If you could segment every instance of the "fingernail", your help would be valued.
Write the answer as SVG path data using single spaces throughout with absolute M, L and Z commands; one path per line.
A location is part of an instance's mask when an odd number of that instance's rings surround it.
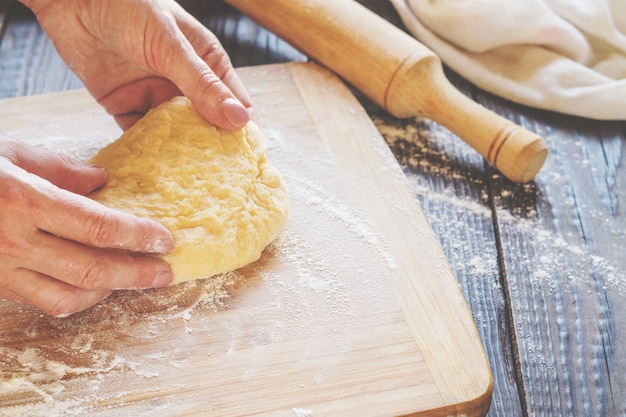
M 222 113 L 230 123 L 238 128 L 245 126 L 250 120 L 250 116 L 247 110 L 238 100 L 231 98 L 226 98 L 222 103 L 222 107 L 221 109 Z
M 151 223 L 152 227 L 158 229 L 159 233 L 154 236 L 151 236 L 152 240 L 143 242 L 143 249 L 146 253 L 163 254 L 170 252 L 174 248 L 175 244 L 173 237 L 169 230 L 161 224 L 153 220 L 149 219 L 144 219 Z
M 152 287 L 164 287 L 170 284 L 173 280 L 173 274 L 169 271 L 161 271 L 155 278 L 152 283 Z

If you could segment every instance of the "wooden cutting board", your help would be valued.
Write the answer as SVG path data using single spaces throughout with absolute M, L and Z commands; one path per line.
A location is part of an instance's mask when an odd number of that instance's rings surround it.
M 119 291 L 91 309 L 61 320 L 50 316 L 0 300 L 0 415 L 183 416 L 309 416 L 484 415 L 490 406 L 491 376 L 472 318 L 442 250 L 398 164 L 358 101 L 334 75 L 314 64 L 292 63 L 238 69 L 259 108 L 270 160 L 283 174 L 290 194 L 291 208 L 287 229 L 258 262 L 227 275 L 159 290 Z M 4 133 L 85 160 L 120 134 L 120 130 L 84 90 L 3 100 L 0 104 L 0 127 Z

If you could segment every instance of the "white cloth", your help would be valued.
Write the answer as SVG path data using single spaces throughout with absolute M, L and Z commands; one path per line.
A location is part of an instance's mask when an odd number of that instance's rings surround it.
M 626 0 L 391 0 L 409 31 L 422 43 L 438 54 L 446 65 L 481 88 L 512 101 L 539 108 L 596 119 L 615 119 L 626 120 Z

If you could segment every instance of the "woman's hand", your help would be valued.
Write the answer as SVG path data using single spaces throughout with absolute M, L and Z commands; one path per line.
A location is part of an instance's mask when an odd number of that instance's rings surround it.
M 247 123 L 253 110 L 252 101 L 235 72 L 226 53 L 217 38 L 173 0 L 22 0 L 36 15 L 40 23 L 69 67 L 77 74 L 94 97 L 111 113 L 122 128 L 127 129 L 151 108 L 181 93 L 188 97 L 208 122 L 229 130 L 236 130 Z
M 38 149 L 8 138 L 0 137 L 0 297 L 33 306 L 53 316 L 64 316 L 89 307 L 105 297 L 114 289 L 128 288 L 160 287 L 171 283 L 172 275 L 167 263 L 145 254 L 169 252 L 174 244 L 171 234 L 161 224 L 106 208 L 83 195 L 102 185 L 107 177 L 103 169 L 75 162 L 63 156 Z

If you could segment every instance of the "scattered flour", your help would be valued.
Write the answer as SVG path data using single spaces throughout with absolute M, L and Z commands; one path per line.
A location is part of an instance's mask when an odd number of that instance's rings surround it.
M 193 331 L 188 325 L 197 310 L 203 314 L 216 314 L 225 309 L 230 290 L 240 283 L 243 277 L 234 272 L 203 280 L 193 281 L 160 290 L 122 291 L 114 294 L 89 310 L 63 319 L 49 317 L 29 309 L 20 312 L 19 317 L 24 320 L 23 330 L 25 337 L 34 341 L 48 339 L 44 345 L 20 343 L 20 347 L 0 346 L 0 417 L 29 416 L 79 416 L 91 414 L 94 404 L 116 402 L 115 398 L 133 393 L 133 386 L 125 386 L 122 390 L 110 388 L 120 376 L 129 374 L 140 380 L 155 379 L 168 369 L 178 368 L 187 360 L 168 352 L 157 352 L 150 354 L 137 354 L 132 346 L 145 344 L 160 336 L 177 322 L 183 321 L 185 334 Z M 16 309 L 20 307 L 0 302 L 0 309 Z M 4 322 L 0 327 L 0 333 L 10 330 L 12 326 Z M 6 339 L 6 335 L 0 334 L 0 339 Z
M 17 314 L 21 323 L 1 323 L 1 312 L 19 308 L 0 303 L 0 340 L 7 336 L 20 341 L 0 348 L 0 415 L 57 416 L 89 415 L 106 409 L 110 415 L 127 415 L 128 411 L 121 402 L 134 398 L 138 407 L 160 399 L 159 408 L 175 404 L 178 398 L 167 397 L 188 387 L 163 386 L 169 374 L 194 376 L 194 355 L 222 359 L 224 368 L 232 361 L 248 360 L 243 378 L 253 380 L 267 371 L 262 360 L 274 354 L 275 342 L 287 337 L 296 337 L 300 347 L 298 353 L 303 364 L 313 357 L 316 365 L 309 380 L 296 379 L 295 387 L 314 387 L 332 376 L 337 364 L 354 348 L 353 330 L 358 323 L 357 318 L 367 315 L 380 327 L 384 316 L 375 314 L 388 306 L 393 296 L 385 287 L 386 281 L 380 278 L 399 266 L 380 230 L 370 223 L 354 201 L 341 201 L 342 184 L 322 188 L 299 171 L 308 168 L 316 175 L 333 175 L 337 167 L 310 158 L 306 150 L 290 146 L 282 131 L 269 133 L 268 149 L 274 153 L 285 152 L 277 161 L 302 167 L 285 178 L 293 204 L 302 208 L 293 211 L 286 231 L 266 252 L 266 256 L 245 271 L 184 283 L 165 289 L 116 292 L 91 309 L 63 319 L 51 318 L 26 309 Z M 236 289 L 242 289 L 235 302 L 246 297 L 264 297 L 262 307 L 273 309 L 268 321 L 260 323 L 258 314 L 230 315 L 229 298 Z M 289 267 L 268 272 L 264 264 L 281 263 Z M 159 353 L 143 349 L 158 339 Z M 293 409 L 304 416 L 309 415 L 306 409 Z M 212 404 L 221 404 L 218 391 Z M 248 357 L 246 345 L 255 342 Z M 10 333 L 11 328 L 20 328 L 20 334 Z M 213 346 L 214 333 L 221 343 Z M 218 313 L 220 320 L 211 320 Z M 160 395 L 151 397 L 152 390 Z
M 208 345 L 202 352 L 206 357 L 213 354 L 210 331 L 201 316 L 226 310 L 231 289 L 245 284 L 243 276 L 233 273 L 206 280 L 189 282 L 167 289 L 117 293 L 87 312 L 61 320 L 42 316 L 25 309 L 20 316 L 23 322 L 0 325 L 0 340 L 7 340 L 4 330 L 18 325 L 25 337 L 13 345 L 0 346 L 0 416 L 62 416 L 89 415 L 97 404 L 107 404 L 114 415 L 116 401 L 129 394 L 146 395 L 146 390 L 127 385 L 122 392 L 104 389 L 123 374 L 144 381 L 152 381 L 172 370 L 193 370 L 193 358 L 178 349 L 186 337 L 202 334 Z M 313 356 L 330 344 L 340 353 L 347 352 L 352 345 L 350 330 L 358 315 L 375 313 L 377 297 L 388 292 L 380 289 L 374 280 L 366 280 L 356 296 L 348 290 L 341 276 L 354 269 L 364 275 L 382 273 L 368 269 L 368 260 L 347 256 L 335 262 L 328 261 L 347 239 L 341 240 L 340 236 L 355 236 L 389 271 L 397 268 L 398 264 L 383 238 L 358 210 L 341 202 L 306 178 L 295 175 L 286 178 L 293 197 L 309 209 L 325 216 L 336 230 L 330 235 L 307 229 L 309 223 L 307 218 L 292 218 L 290 227 L 300 228 L 297 233 L 289 229 L 268 251 L 269 255 L 286 259 L 296 273 L 288 278 L 279 274 L 261 274 L 261 278 L 269 288 L 272 306 L 285 314 L 286 321 L 267 324 L 267 332 L 257 332 L 260 340 L 274 341 L 283 336 L 288 325 L 302 337 L 308 355 Z M 584 271 L 588 265 L 604 277 L 604 285 L 626 292 L 626 271 L 608 259 L 596 256 L 586 247 L 570 243 L 557 233 L 540 224 L 534 207 L 520 207 L 509 210 L 497 209 L 497 220 L 512 238 L 534 234 L 538 251 L 519 261 L 530 271 L 534 285 L 549 288 L 565 275 L 571 283 L 592 278 L 572 271 L 572 259 L 576 259 Z M 392 147 L 400 137 L 423 136 L 426 142 L 415 142 L 401 161 L 404 166 L 416 171 L 426 169 L 444 174 L 449 179 L 467 178 L 467 173 L 446 171 L 446 163 L 437 166 L 419 154 L 427 154 L 444 163 L 451 157 L 439 151 L 437 146 L 466 146 L 453 140 L 447 133 L 429 130 L 423 121 L 400 127 L 377 124 Z M 433 185 L 416 182 L 413 190 L 426 202 L 444 205 L 459 212 L 458 223 L 443 226 L 463 228 L 474 218 L 491 222 L 493 214 L 488 202 L 491 197 L 484 190 L 477 195 L 462 196 L 448 185 L 435 193 Z M 453 265 L 459 273 L 468 276 L 499 275 L 496 249 L 470 248 L 459 242 L 451 244 Z M 133 348 L 145 344 L 168 332 L 174 333 L 168 352 L 138 353 Z M 313 169 L 323 173 L 325 162 L 302 155 L 290 153 L 281 159 Z M 274 152 L 293 152 L 282 131 L 269 131 L 269 149 Z M 74 156 L 81 160 L 93 154 L 95 145 L 87 140 L 82 142 Z M 321 383 L 339 355 L 321 365 L 314 383 Z M 305 336 L 316 330 L 315 325 L 330 329 L 323 341 Z M 254 360 L 272 352 L 269 342 L 256 349 Z M 295 417 L 313 417 L 313 411 L 302 408 L 292 408 Z M 503 189 L 496 198 L 508 199 L 514 196 L 512 191 Z M 152 404 L 151 410 L 168 410 L 168 403 Z M 563 257 L 552 258 L 541 252 L 542 246 L 548 253 L 561 252 Z M 237 347 L 233 341 L 227 353 L 233 357 Z M 312 293 L 319 295 L 315 303 L 305 300 Z M 44 338 L 48 341 L 43 347 L 32 344 Z M 185 324 L 180 332 L 173 330 L 181 321 Z M 482 169 L 482 159 L 477 157 L 474 164 Z M 0 313 L 12 307 L 0 304 Z M 248 377 L 262 370 L 251 368 Z M 432 219 L 433 227 L 438 229 L 437 219 Z M 232 334 L 243 330 L 228 328 Z M 553 178 L 554 182 L 563 182 L 563 178 Z M 284 106 L 278 99 L 273 105 Z
M 476 228 L 471 223 L 474 217 L 480 219 L 476 224 L 478 228 L 473 233 L 480 233 L 481 224 L 491 224 L 494 216 L 487 187 L 479 177 L 475 181 L 478 194 L 463 195 L 464 190 L 456 188 L 453 181 L 459 173 L 450 171 L 461 165 L 471 168 L 475 161 L 470 157 L 462 164 L 450 164 L 449 160 L 456 152 L 468 154 L 476 154 L 475 164 L 482 170 L 484 164 L 480 156 L 444 129 L 420 118 L 409 121 L 394 122 L 374 114 L 373 120 L 398 158 L 423 206 L 435 206 L 429 217 L 434 229 L 439 231 L 440 239 L 453 250 L 449 253 L 453 267 L 459 275 L 480 276 L 498 276 L 500 272 L 495 248 L 485 247 L 478 251 L 465 242 L 453 241 L 448 237 L 450 228 L 469 229 Z M 516 199 L 517 204 L 510 207 L 498 204 L 495 212 L 502 239 L 511 239 L 511 250 L 517 250 L 515 245 L 526 245 L 520 249 L 519 268 L 530 277 L 534 287 L 553 294 L 557 285 L 565 283 L 571 286 L 585 285 L 592 288 L 591 282 L 601 279 L 603 286 L 619 296 L 626 295 L 626 266 L 617 255 L 598 256 L 580 237 L 558 229 L 554 224 L 545 224 L 539 217 L 536 184 L 528 183 L 511 189 L 505 184 L 493 198 L 500 202 Z M 606 220 L 608 231 L 612 227 L 609 222 L 611 215 L 607 212 L 576 205 L 581 203 L 566 198 L 563 202 L 574 210 L 584 210 L 597 221 Z M 569 183 L 565 176 L 550 170 L 541 181 L 546 181 L 555 189 L 566 187 Z M 454 216 L 449 214 L 439 223 L 436 210 L 439 206 L 448 211 L 456 210 L 458 220 L 454 222 Z M 523 198 L 519 198 L 520 193 L 534 197 L 525 203 Z M 464 173 L 464 182 L 473 177 L 470 173 Z M 440 176 L 444 184 L 431 183 Z M 425 171 L 431 175 L 426 177 L 417 174 Z M 497 181 L 501 175 L 495 172 L 493 179 Z M 476 234 L 469 241 L 481 240 Z M 619 253 L 623 248 L 615 247 L 615 254 Z M 494 286 L 500 288 L 499 282 L 494 281 Z

